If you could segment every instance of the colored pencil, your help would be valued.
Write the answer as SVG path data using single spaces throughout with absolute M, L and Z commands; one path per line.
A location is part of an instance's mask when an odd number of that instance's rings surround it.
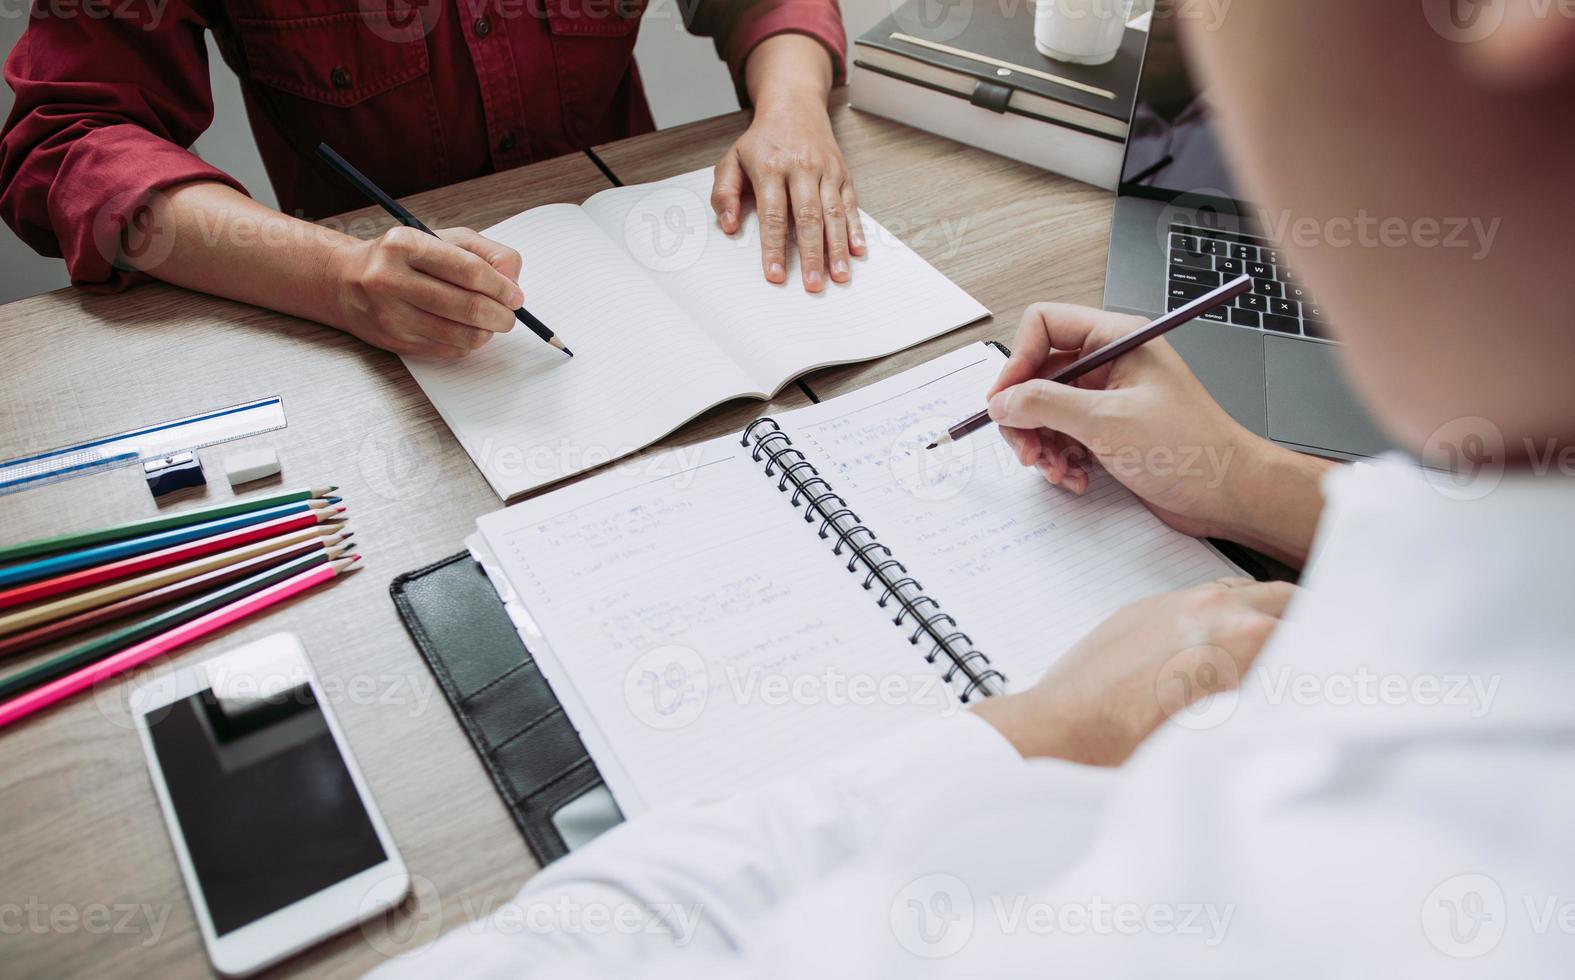
M 326 497 L 338 488 L 330 486 L 325 488 L 305 488 L 143 519 L 87 531 L 75 532 L 0 547 L 0 563 L 7 563 L 26 558 L 154 533 L 271 507 Z
M 338 174 L 403 225 L 430 236 L 439 237 L 427 226 L 325 143 L 320 143 L 317 149 L 318 156 L 332 167 Z M 524 307 L 514 310 L 515 317 L 541 339 L 572 358 L 573 354 L 548 326 Z
M 281 534 L 338 519 L 346 508 L 342 504 L 283 517 L 184 543 L 158 551 L 139 555 L 15 587 L 0 593 L 0 608 L 7 608 L 180 563 L 252 542 L 276 537 Z
M 358 560 L 360 556 L 349 556 L 321 565 L 130 647 L 91 665 L 77 670 L 0 704 L 0 727 L 4 727 L 110 678 L 130 670 L 236 622 L 257 614 L 276 604 L 331 580 Z
M 253 575 L 268 568 L 331 547 L 350 537 L 352 532 L 324 534 L 331 526 L 323 526 L 260 542 L 164 570 L 29 607 L 8 615 L 0 615 L 0 636 L 12 629 L 23 630 L 0 640 L 0 658 L 37 647 L 97 626 Z
M 103 659 L 147 638 L 167 631 L 252 594 L 342 556 L 354 544 L 341 544 L 331 548 L 322 549 L 250 576 L 240 581 L 81 645 L 0 680 L 0 702 L 12 698 Z
M 337 497 L 325 500 L 311 500 L 262 509 L 116 542 L 85 548 L 0 569 L 0 588 L 49 577 L 77 569 L 101 564 L 218 534 L 238 528 L 267 522 L 279 517 L 332 506 L 340 502 Z

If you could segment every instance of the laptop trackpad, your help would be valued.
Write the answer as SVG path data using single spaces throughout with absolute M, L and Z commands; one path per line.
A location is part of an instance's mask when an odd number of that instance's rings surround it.
M 1392 448 L 1392 444 L 1377 429 L 1351 391 L 1341 371 L 1334 348 L 1323 344 L 1269 335 L 1264 336 L 1268 435 L 1275 440 L 1352 455 L 1375 456 Z

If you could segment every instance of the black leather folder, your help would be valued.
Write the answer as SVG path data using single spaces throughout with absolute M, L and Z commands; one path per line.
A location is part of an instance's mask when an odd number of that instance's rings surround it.
M 513 625 L 484 570 L 465 552 L 396 578 L 389 590 L 401 617 L 533 853 L 544 867 L 571 849 L 554 818 L 565 808 L 604 786 L 601 775 Z

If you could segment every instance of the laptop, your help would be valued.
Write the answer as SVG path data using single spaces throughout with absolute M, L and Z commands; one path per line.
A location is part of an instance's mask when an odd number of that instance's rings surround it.
M 1376 455 L 1393 448 L 1352 394 L 1337 362 L 1339 350 L 1317 296 L 1301 279 L 1263 226 L 1273 221 L 1240 197 L 1216 140 L 1207 106 L 1189 76 L 1174 30 L 1175 4 L 1168 16 L 1154 15 L 1114 212 L 1104 309 L 1155 317 L 1244 272 L 1254 277 L 1254 291 L 1167 336 L 1219 403 L 1246 427 L 1283 445 L 1324 456 L 1351 459 Z

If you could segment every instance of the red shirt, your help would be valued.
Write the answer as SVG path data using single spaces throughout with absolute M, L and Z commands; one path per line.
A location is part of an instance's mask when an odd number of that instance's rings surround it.
M 36 251 L 65 257 L 74 284 L 96 290 L 118 290 L 140 277 L 114 265 L 119 236 L 130 213 L 153 191 L 202 178 L 240 186 L 188 150 L 214 117 L 204 32 L 211 30 L 226 61 L 241 79 L 251 124 L 282 210 L 312 219 L 366 205 L 311 153 L 324 140 L 395 197 L 490 173 L 654 128 L 632 54 L 647 0 L 367 0 L 90 0 L 43 4 L 43 0 L 3 69 L 17 102 L 0 138 L 0 216 Z M 672 18 L 684 10 L 690 31 L 712 37 L 739 85 L 748 53 L 770 35 L 795 31 L 818 39 L 831 51 L 840 81 L 846 46 L 837 0 L 681 0 L 658 9 Z

